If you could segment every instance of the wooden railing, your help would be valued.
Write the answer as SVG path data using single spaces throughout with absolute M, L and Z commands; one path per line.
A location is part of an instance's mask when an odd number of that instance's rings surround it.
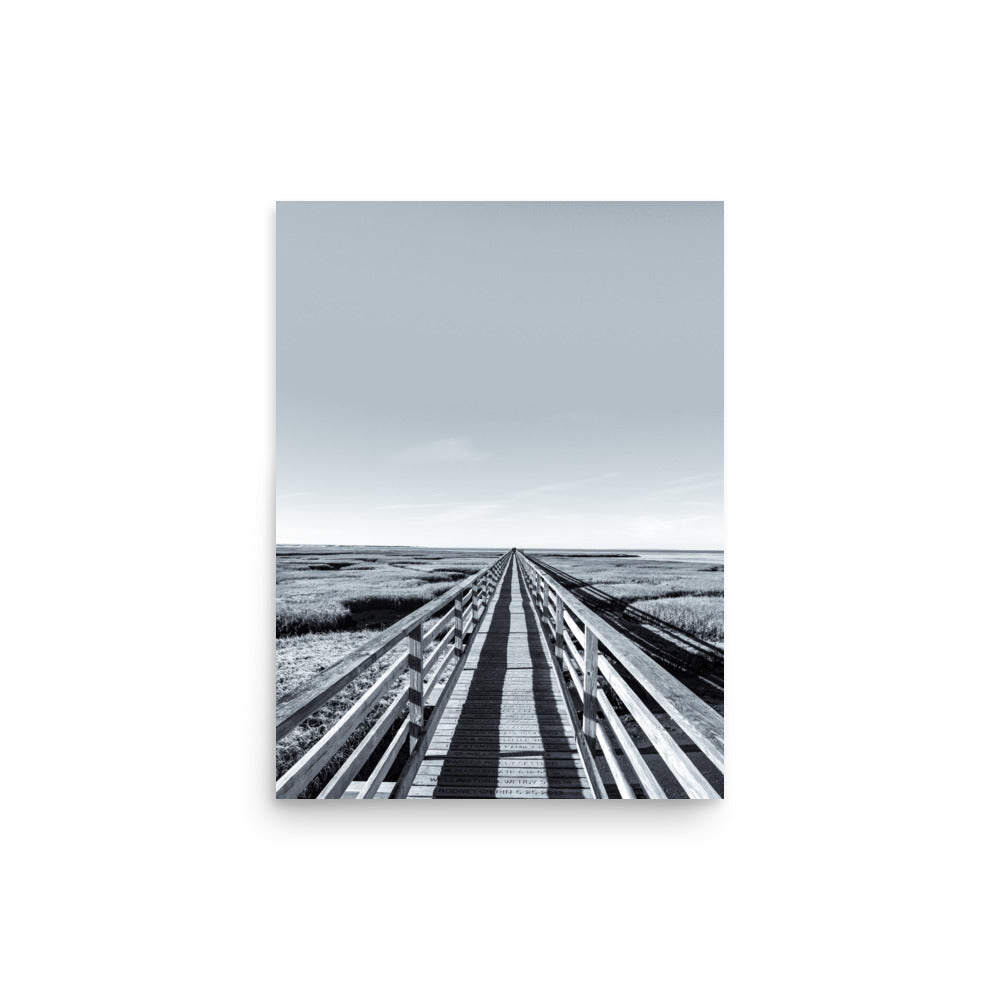
M 318 793 L 317 798 L 341 797 L 396 724 L 400 726 L 356 795 L 360 798 L 373 798 L 407 742 L 412 754 L 425 727 L 425 708 L 432 707 L 432 715 L 446 703 L 457 668 L 443 690 L 434 690 L 450 666 L 459 666 L 467 649 L 466 639 L 480 621 L 490 599 L 511 558 L 512 550 L 363 644 L 339 662 L 278 702 L 276 709 L 276 739 L 281 739 L 402 641 L 407 641 L 407 650 L 358 697 L 348 711 L 276 781 L 277 798 L 298 798 L 366 721 L 379 700 L 408 672 L 409 681 L 370 727 L 358 745 Z M 430 693 L 434 704 L 428 705 L 424 693 Z
M 563 588 L 534 560 L 517 551 L 517 559 L 557 667 L 557 675 L 577 711 L 571 711 L 584 764 L 599 795 L 608 796 L 597 762 L 602 759 L 621 798 L 664 798 L 678 797 L 659 760 L 689 798 L 719 798 L 723 769 L 724 734 L 722 717 L 621 633 Z M 652 762 L 643 755 L 629 731 L 638 727 L 656 752 Z M 700 751 L 700 767 L 682 750 L 675 736 L 691 743 Z

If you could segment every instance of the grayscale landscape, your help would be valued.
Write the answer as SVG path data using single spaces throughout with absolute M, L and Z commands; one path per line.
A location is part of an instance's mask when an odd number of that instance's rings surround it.
M 722 203 L 504 202 L 288 202 L 277 205 L 276 790 L 277 798 L 680 798 L 713 799 L 724 795 Z
M 459 550 L 406 547 L 285 545 L 277 548 L 276 583 L 277 696 L 280 700 L 371 639 L 503 553 L 495 550 Z M 616 606 L 610 611 L 617 619 L 632 615 L 661 632 L 667 643 L 675 628 L 722 649 L 723 639 L 723 561 L 721 552 L 606 552 L 571 550 L 538 552 L 536 556 L 578 592 L 612 599 Z M 351 683 L 276 745 L 276 777 L 280 778 L 324 733 L 328 732 L 403 651 L 406 642 L 400 641 L 357 675 Z M 317 794 L 348 758 L 407 682 L 403 672 L 373 703 L 368 717 L 318 772 L 305 793 Z M 632 724 L 633 738 L 642 736 L 640 728 Z M 441 618 L 437 615 L 430 620 L 431 628 Z

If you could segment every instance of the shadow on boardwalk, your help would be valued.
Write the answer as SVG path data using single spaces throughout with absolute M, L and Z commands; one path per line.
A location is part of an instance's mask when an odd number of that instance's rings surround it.
M 568 718 L 538 625 L 529 610 L 526 614 L 527 597 L 521 577 L 512 563 L 500 586 L 485 633 L 466 666 L 471 678 L 446 745 L 432 797 L 589 797 Z

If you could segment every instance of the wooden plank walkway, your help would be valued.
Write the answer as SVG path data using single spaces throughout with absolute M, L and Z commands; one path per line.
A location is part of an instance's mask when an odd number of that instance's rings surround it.
M 533 610 L 530 606 L 516 560 L 511 560 L 473 641 L 466 662 L 409 791 L 408 798 L 595 798 L 575 742 L 572 723 Z

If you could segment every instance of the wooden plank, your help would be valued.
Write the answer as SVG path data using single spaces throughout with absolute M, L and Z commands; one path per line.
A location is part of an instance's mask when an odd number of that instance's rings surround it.
M 498 799 L 502 798 L 525 799 L 552 799 L 556 798 L 577 799 L 593 799 L 593 793 L 588 789 L 578 790 L 574 789 L 506 788 L 497 788 L 491 789 L 457 786 L 440 789 L 429 786 L 414 786 L 409 793 L 408 798 L 477 798 Z
M 501 759 L 482 757 L 469 759 L 459 758 L 451 760 L 424 760 L 419 773 L 437 774 L 446 769 L 458 773 L 509 773 L 514 775 L 563 774 L 567 773 L 585 775 L 585 771 L 580 762 L 574 759 L 561 758 L 553 760 L 547 760 L 541 757 L 518 760 L 510 763 Z
M 493 720 L 486 716 L 471 715 L 467 718 L 457 717 L 443 718 L 438 728 L 438 732 L 451 732 L 464 729 L 505 734 L 513 732 L 528 732 L 555 735 L 573 731 L 569 719 L 556 717 L 540 722 L 534 717 L 526 715 L 516 716 Z
M 569 722 L 565 717 L 553 715 L 540 721 L 532 715 L 522 714 L 510 714 L 497 719 L 481 714 L 467 712 L 464 716 L 448 715 L 442 718 L 440 727 L 463 727 L 477 728 L 487 731 L 495 731 L 498 727 L 505 730 L 509 728 L 522 729 L 532 729 L 539 732 L 550 733 L 560 732 L 571 727 Z
M 437 735 L 436 744 L 441 746 L 444 742 L 453 747 L 464 745 L 486 747 L 497 747 L 501 749 L 507 744 L 529 744 L 540 749 L 546 749 L 546 742 L 552 742 L 556 734 L 542 734 L 535 729 L 529 730 L 512 730 L 508 732 L 501 732 L 480 730 L 467 731 L 463 729 L 449 730 L 439 726 L 436 731 Z M 559 732 L 558 737 L 564 739 L 566 734 Z M 567 744 L 567 749 L 571 748 L 572 744 Z
M 506 728 L 499 733 L 483 733 L 482 738 L 477 734 L 471 734 L 462 728 L 450 729 L 439 727 L 437 731 L 439 745 L 445 741 L 454 746 L 477 741 L 502 747 L 506 742 L 522 742 L 537 741 L 541 749 L 573 748 L 575 734 L 571 728 L 548 731 L 541 734 L 537 729 L 527 728 Z
M 375 794 L 374 798 L 379 799 L 389 798 L 395 783 L 387 782 L 383 782 Z M 352 799 L 357 798 L 358 794 L 363 786 L 364 782 L 357 781 L 350 784 L 343 797 Z
M 575 748 L 569 750 L 549 751 L 541 749 L 501 752 L 481 748 L 461 751 L 451 751 L 446 747 L 436 748 L 432 746 L 426 753 L 424 761 L 441 762 L 447 760 L 459 762 L 477 762 L 486 761 L 500 764 L 533 760 L 543 762 L 578 762 L 582 759 Z
M 519 787 L 540 788 L 565 788 L 590 789 L 585 775 L 582 771 L 580 776 L 524 775 L 498 775 L 492 776 L 473 774 L 468 774 L 461 777 L 451 777 L 438 774 L 429 774 L 421 768 L 412 786 L 429 785 L 441 788 L 452 787 L 513 788 Z

